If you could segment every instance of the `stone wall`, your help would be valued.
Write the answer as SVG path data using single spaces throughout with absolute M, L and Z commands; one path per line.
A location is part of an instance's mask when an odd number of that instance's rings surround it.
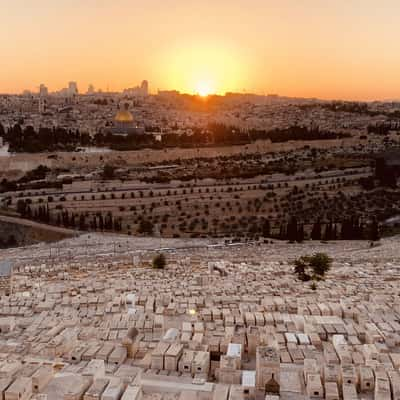
M 58 228 L 23 220 L 16 218 L 6 217 L 0 216 L 0 247 L 12 247 L 29 245 L 44 241 L 49 242 L 57 241 L 74 236 L 74 232 Z

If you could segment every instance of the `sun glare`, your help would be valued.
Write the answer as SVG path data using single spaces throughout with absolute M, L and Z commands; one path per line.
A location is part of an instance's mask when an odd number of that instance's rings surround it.
M 211 84 L 207 82 L 203 81 L 204 82 L 199 82 L 196 87 L 196 92 L 202 97 L 206 97 L 211 94 L 212 94 L 213 90 Z
M 203 97 L 216 94 L 223 94 L 228 91 L 236 91 L 246 86 L 246 78 L 247 74 L 244 69 L 242 61 L 238 55 L 235 46 L 227 42 L 220 43 L 212 42 L 203 38 L 202 41 L 194 40 L 181 42 L 170 47 L 160 55 L 160 64 L 165 65 L 164 73 L 164 77 L 160 78 L 168 82 L 168 87 L 173 88 L 184 93 L 194 94 Z

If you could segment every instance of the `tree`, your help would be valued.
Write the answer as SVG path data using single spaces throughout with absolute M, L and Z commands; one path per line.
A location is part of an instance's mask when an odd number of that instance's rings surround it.
M 378 180 L 379 180 L 381 185 L 384 186 L 392 187 L 396 187 L 396 176 L 393 168 L 388 167 L 386 160 L 382 157 L 381 157 L 376 160 L 375 169 L 375 175 Z
M 287 237 L 290 242 L 294 242 L 297 240 L 298 234 L 298 226 L 297 219 L 294 215 L 290 220 L 287 226 Z
M 270 224 L 269 220 L 268 219 L 264 221 L 262 227 L 262 236 L 265 237 L 269 237 L 271 233 Z
M 51 221 L 51 217 L 49 207 L 47 203 L 45 210 L 45 213 L 44 218 L 46 223 L 49 224 Z
M 97 219 L 96 215 L 94 215 L 92 220 L 92 224 L 93 230 L 97 230 Z
M 86 230 L 87 227 L 86 226 L 85 215 L 84 214 L 80 214 L 79 223 L 79 230 L 83 231 Z
M 324 240 L 328 241 L 333 239 L 333 226 L 331 222 L 329 222 L 325 227 L 325 231 Z
M 305 235 L 304 230 L 304 226 L 305 225 L 301 224 L 300 225 L 298 228 L 297 233 L 296 240 L 298 243 L 302 243 L 304 241 Z
M 301 281 L 317 280 L 321 280 L 329 270 L 331 268 L 332 260 L 327 254 L 323 253 L 317 253 L 311 256 L 303 256 L 297 259 L 293 262 L 294 266 L 294 272 L 298 277 Z
M 106 164 L 105 166 L 104 164 L 102 175 L 103 179 L 108 180 L 114 179 L 115 175 L 115 167 L 111 166 L 113 165 Z
M 300 258 L 295 260 L 294 263 L 294 270 L 295 274 L 297 274 L 300 280 L 304 281 L 308 281 L 312 278 L 311 277 L 307 272 L 307 264 L 304 259 L 304 257 L 302 257 Z
M 318 222 L 314 223 L 311 234 L 311 239 L 314 240 L 320 240 L 321 238 L 321 225 L 320 221 L 316 221 Z
M 100 231 L 103 231 L 104 229 L 104 220 L 102 214 L 100 214 L 99 217 L 99 227 Z
M 327 272 L 328 272 L 331 267 L 332 260 L 327 254 L 323 253 L 317 253 L 310 257 L 309 258 L 309 263 L 315 275 L 322 278 L 325 274 Z
M 154 225 L 153 224 L 151 221 L 142 219 L 139 224 L 138 231 L 139 234 L 149 234 L 149 235 L 153 234 Z
M 76 225 L 75 220 L 75 214 L 72 214 L 70 220 L 70 225 L 74 230 Z
M 286 228 L 284 224 L 281 224 L 279 232 L 279 239 L 284 240 L 286 237 Z
M 63 224 L 65 227 L 69 227 L 70 225 L 70 220 L 68 211 L 66 211 L 62 213 L 62 218 Z
M 162 253 L 158 253 L 153 259 L 152 264 L 153 268 L 158 269 L 164 269 L 166 265 L 166 258 L 164 254 Z
M 14 235 L 12 233 L 8 238 L 7 243 L 7 247 L 16 247 L 17 245 L 18 244 L 16 239 Z
M 105 219 L 104 224 L 104 228 L 107 230 L 112 230 L 113 228 L 113 217 L 111 211 L 109 211 L 106 216 Z
M 26 207 L 27 205 L 25 201 L 26 200 L 20 199 L 17 202 L 17 212 L 23 217 L 24 217 L 26 212 Z
M 337 229 L 336 224 L 333 225 L 332 234 L 332 240 L 337 240 Z
M 373 241 L 379 241 L 380 239 L 379 225 L 377 220 L 375 217 L 374 219 L 371 226 L 370 233 L 370 240 Z

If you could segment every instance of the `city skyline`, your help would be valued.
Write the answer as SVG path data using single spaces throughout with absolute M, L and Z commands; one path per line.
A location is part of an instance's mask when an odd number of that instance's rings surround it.
M 20 93 L 25 89 L 36 91 L 42 82 L 52 91 L 65 87 L 65 82 L 78 81 L 80 92 L 85 92 L 90 84 L 105 91 L 121 91 L 147 78 L 151 84 L 151 94 L 160 89 L 175 89 L 184 93 L 199 94 L 234 92 L 247 92 L 259 94 L 278 93 L 283 96 L 354 100 L 377 100 L 398 99 L 400 91 L 400 54 L 394 50 L 398 32 L 396 17 L 400 11 L 400 4 L 392 0 L 384 0 L 385 7 L 378 7 L 371 1 L 337 1 L 334 5 L 311 0 L 302 3 L 286 0 L 278 5 L 270 1 L 220 1 L 216 4 L 174 0 L 163 2 L 152 0 L 145 2 L 121 0 L 111 3 L 90 0 L 84 3 L 73 0 L 54 3 L 46 0 L 40 2 L 4 1 L 0 27 L 3 58 L 0 80 L 0 93 Z

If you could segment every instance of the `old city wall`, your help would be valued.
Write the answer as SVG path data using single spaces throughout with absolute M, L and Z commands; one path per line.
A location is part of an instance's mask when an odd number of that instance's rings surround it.
M 15 240 L 16 244 L 20 246 L 33 244 L 44 241 L 45 242 L 51 242 L 61 240 L 75 235 L 74 231 L 50 226 L 20 219 L 12 217 L 0 216 L 0 240 L 4 243 L 9 241 L 13 237 Z

